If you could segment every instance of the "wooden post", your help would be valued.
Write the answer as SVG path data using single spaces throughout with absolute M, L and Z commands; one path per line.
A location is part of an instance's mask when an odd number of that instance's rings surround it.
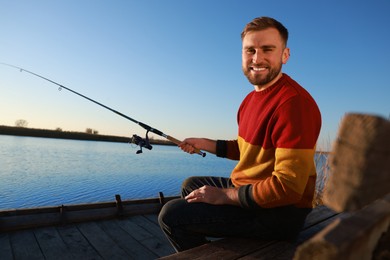
M 165 200 L 163 192 L 159 192 L 159 201 L 161 205 L 164 205 L 165 204 Z
M 62 205 L 59 207 L 60 215 L 60 221 L 62 225 L 63 223 L 63 226 L 66 222 L 66 209 L 64 205 Z
M 122 197 L 118 194 L 116 194 L 115 197 L 116 201 L 117 215 L 118 217 L 122 217 L 124 214 L 123 206 L 121 198 Z
M 330 164 L 331 172 L 329 180 L 324 191 L 324 204 L 336 211 L 352 211 L 357 210 L 383 196 L 390 192 L 390 121 L 377 116 L 357 114 L 347 114 L 342 121 L 337 140 L 333 148 L 333 152 L 330 156 Z

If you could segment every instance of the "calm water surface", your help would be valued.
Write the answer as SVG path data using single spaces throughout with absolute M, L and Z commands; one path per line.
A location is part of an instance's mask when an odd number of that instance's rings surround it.
M 158 192 L 163 192 L 165 196 L 178 195 L 181 183 L 187 177 L 197 175 L 212 175 L 228 177 L 236 162 L 216 157 L 215 155 L 209 154 L 204 158 L 200 156 L 186 154 L 176 147 L 154 145 L 151 151 L 145 150 L 143 154 L 136 155 L 137 148 L 125 143 L 118 143 L 68 140 L 0 135 L 0 209 L 21 208 L 41 206 L 54 206 L 58 205 L 107 201 L 113 201 L 115 194 L 120 194 L 123 199 L 149 198 L 158 196 Z
M 235 165 L 234 161 L 218 158 L 210 153 L 204 158 L 200 156 L 186 154 L 176 147 L 154 145 L 152 151 L 144 150 L 143 154 L 136 155 L 137 148 L 125 143 L 118 143 L 68 140 L 0 135 L 0 209 L 42 206 L 107 201 L 113 201 L 115 194 L 120 194 L 123 199 L 158 197 L 158 192 L 163 192 L 165 196 L 178 195 L 181 183 L 186 177 L 196 175 L 209 175 L 228 176 Z

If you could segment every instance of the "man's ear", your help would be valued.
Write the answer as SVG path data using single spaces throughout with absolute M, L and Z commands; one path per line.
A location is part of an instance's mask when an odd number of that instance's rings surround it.
M 286 47 L 283 51 L 282 58 L 282 63 L 285 64 L 286 64 L 290 56 L 290 49 Z

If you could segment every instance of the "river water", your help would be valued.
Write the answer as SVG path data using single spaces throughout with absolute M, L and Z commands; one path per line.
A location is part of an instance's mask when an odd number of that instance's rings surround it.
M 0 135 L 0 210 L 15 208 L 27 208 L 41 206 L 56 206 L 64 204 L 72 204 L 107 201 L 113 201 L 115 194 L 120 194 L 123 200 L 130 199 L 157 197 L 159 192 L 163 192 L 165 196 L 179 195 L 180 185 L 185 178 L 196 175 L 211 175 L 228 177 L 236 162 L 230 160 L 219 158 L 212 154 L 203 157 L 184 153 L 175 146 L 168 146 L 154 145 L 152 151 L 146 150 L 141 154 L 136 154 L 137 148 L 127 143 L 120 143 L 70 140 Z M 316 167 L 321 171 L 322 165 Z

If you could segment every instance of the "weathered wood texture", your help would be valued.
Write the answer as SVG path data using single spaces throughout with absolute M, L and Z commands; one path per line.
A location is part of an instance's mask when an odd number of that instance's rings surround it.
M 119 219 L 107 220 L 38 228 L 33 229 L 9 232 L 0 232 L 0 259 L 13 259 L 17 260 L 22 259 L 97 259 L 155 259 L 162 256 L 172 254 L 174 251 L 157 224 L 157 215 L 138 215 Z
M 309 214 L 305 223 L 304 230 L 301 232 L 296 240 L 287 241 L 265 240 L 238 238 L 226 238 L 212 242 L 202 246 L 164 257 L 161 259 L 244 259 L 273 259 L 277 258 L 282 259 L 291 259 L 293 256 L 296 248 L 299 244 L 308 239 L 328 224 L 338 216 L 335 212 L 323 206 L 321 206 L 316 208 Z
M 378 244 L 381 246 L 378 242 L 383 236 L 383 243 L 388 242 L 388 237 L 390 221 L 390 194 L 383 199 L 378 200 L 359 211 L 344 216 L 331 224 L 311 239 L 299 247 L 295 255 L 294 259 L 298 260 L 313 259 L 352 259 L 350 260 L 359 259 L 375 259 L 385 255 L 390 256 L 390 244 L 387 244 L 387 249 L 378 247 L 374 255 L 374 251 Z
M 0 231 L 9 231 L 55 225 L 81 222 L 108 219 L 119 217 L 130 216 L 144 214 L 156 214 L 160 211 L 164 202 L 178 197 L 170 197 L 164 198 L 161 194 L 160 198 L 136 200 L 121 201 L 118 194 L 117 202 L 109 202 L 73 205 L 64 205 L 56 207 L 46 207 L 27 209 L 4 210 L 0 210 Z
M 383 196 L 390 192 L 390 121 L 380 117 L 360 114 L 347 114 L 343 120 L 330 159 L 331 174 L 326 188 L 324 192 L 324 204 L 337 211 L 352 211 L 357 210 Z
M 337 212 L 346 211 L 351 213 L 344 218 L 336 221 L 314 237 L 299 247 L 295 255 L 295 259 L 375 259 L 385 255 L 390 256 L 389 232 L 390 218 L 390 121 L 376 116 L 357 114 L 347 114 L 344 119 L 339 131 L 339 135 L 330 158 L 331 175 L 324 194 L 324 204 Z M 387 247 L 383 246 L 387 242 Z

